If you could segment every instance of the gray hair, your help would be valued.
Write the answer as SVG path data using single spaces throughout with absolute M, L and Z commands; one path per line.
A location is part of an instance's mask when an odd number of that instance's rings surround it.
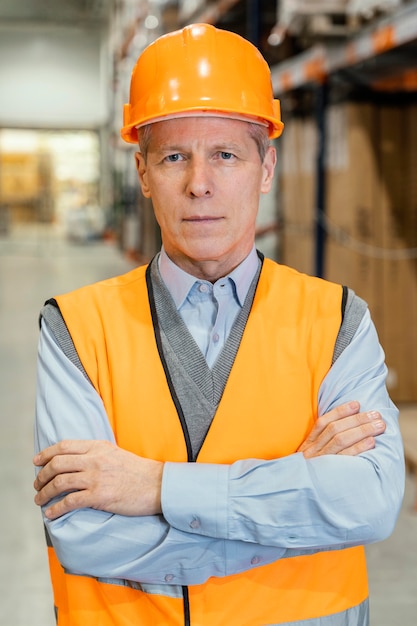
M 270 145 L 270 141 L 268 135 L 268 131 L 267 127 L 253 122 L 247 122 L 249 126 L 249 133 L 256 144 L 261 161 L 263 163 L 268 149 Z M 138 129 L 138 138 L 139 150 L 146 162 L 150 139 L 151 139 L 151 134 L 152 122 L 143 126 Z

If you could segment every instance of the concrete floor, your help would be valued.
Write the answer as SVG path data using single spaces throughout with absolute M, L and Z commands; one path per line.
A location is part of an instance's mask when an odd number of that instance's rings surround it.
M 64 241 L 50 230 L 40 226 L 28 229 L 15 230 L 8 236 L 0 237 L 0 396 L 1 407 L 0 428 L 0 464 L 2 491 L 2 515 L 0 519 L 0 550 L 2 567 L 0 573 L 0 625 L 11 626 L 54 626 L 51 594 L 42 527 L 39 512 L 33 503 L 32 432 L 34 406 L 36 349 L 38 332 L 37 317 L 44 300 L 60 292 L 128 270 L 133 267 L 112 244 L 100 242 L 89 245 L 74 245 Z M 372 626 L 417 626 L 417 514 L 412 509 L 412 502 L 415 495 L 415 484 L 409 476 L 404 504 L 395 533 L 386 542 L 368 547 L 368 553 L 371 596 Z

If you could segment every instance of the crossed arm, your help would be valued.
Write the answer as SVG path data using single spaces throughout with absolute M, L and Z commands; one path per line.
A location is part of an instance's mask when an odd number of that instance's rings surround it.
M 66 494 L 44 511 L 47 519 L 55 519 L 72 511 L 83 508 L 91 508 L 126 516 L 142 516 L 162 514 L 161 491 L 164 463 L 140 457 L 108 441 L 86 440 L 63 440 L 41 451 L 34 459 L 34 464 L 42 468 L 36 478 L 34 485 L 36 490 L 35 503 L 43 507 L 60 496 Z M 375 447 L 375 438 L 384 432 L 386 425 L 378 411 L 360 412 L 359 402 L 352 401 L 335 408 L 319 418 L 314 427 L 299 449 L 307 459 L 324 455 L 337 454 L 355 456 Z
M 345 377 L 343 355 L 336 363 L 333 379 L 323 386 L 321 404 L 328 407 L 296 454 L 276 461 L 243 461 L 231 466 L 206 466 L 199 464 L 163 464 L 136 456 L 116 446 L 102 408 L 97 400 L 88 400 L 88 419 L 86 415 L 86 394 L 92 393 L 88 383 L 77 378 L 78 372 L 71 372 L 72 383 L 58 374 L 57 365 L 63 357 L 46 333 L 40 353 L 40 381 L 37 434 L 39 439 L 35 465 L 40 468 L 35 482 L 36 502 L 44 508 L 45 519 L 61 561 L 72 571 L 99 576 L 112 576 L 147 582 L 164 582 L 166 571 L 173 572 L 176 584 L 198 584 L 211 575 L 225 575 L 250 568 L 255 543 L 262 564 L 273 561 L 294 549 L 308 550 L 373 541 L 390 532 L 401 501 L 403 480 L 402 451 L 396 420 L 397 412 L 389 402 L 384 385 L 385 373 L 381 354 L 373 364 L 363 363 L 362 356 L 350 369 L 361 368 L 360 376 Z M 229 524 L 227 518 L 237 520 L 242 502 L 247 502 L 248 511 L 262 517 L 255 521 L 255 534 L 240 523 Z M 213 518 L 212 502 L 221 500 L 225 491 L 230 492 L 223 502 L 223 523 Z M 272 493 L 268 495 L 267 504 L 260 507 L 256 492 L 266 479 Z M 46 342 L 56 361 L 49 372 L 42 356 Z M 274 533 L 263 527 L 262 510 L 265 506 L 274 523 Z M 101 551 L 91 556 L 92 535 L 100 537 Z M 293 527 L 297 526 L 297 541 L 288 538 L 288 522 L 291 518 Z M 74 425 L 73 414 L 80 415 L 76 422 L 86 421 L 79 431 Z M 366 329 L 367 341 L 375 342 L 372 327 Z M 359 401 L 346 401 L 355 392 L 366 410 L 361 410 Z M 315 506 L 303 515 L 307 501 L 312 499 Z M 344 502 L 343 513 L 333 501 L 337 497 Z M 192 514 L 203 522 L 196 526 L 189 521 Z M 300 528 L 312 514 L 314 519 L 304 530 Z M 61 408 L 59 422 L 53 414 L 57 405 Z M 287 495 L 292 490 L 297 490 L 296 502 Z M 380 411 L 369 410 L 373 399 Z M 352 350 L 346 356 L 350 363 L 356 351 Z M 72 409 L 65 415 L 66 399 Z M 376 528 L 381 518 L 385 527 Z M 83 559 L 83 552 L 87 549 L 88 559 Z

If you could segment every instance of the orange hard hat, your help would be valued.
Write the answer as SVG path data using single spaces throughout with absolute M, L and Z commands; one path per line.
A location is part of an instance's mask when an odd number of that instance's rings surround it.
M 274 100 L 269 66 L 257 48 L 239 35 L 207 24 L 195 24 L 162 36 L 149 45 L 140 56 L 133 70 L 130 91 L 130 103 L 124 106 L 124 124 L 120 134 L 126 142 L 137 143 L 137 128 L 145 124 L 190 114 L 226 116 L 260 123 L 268 126 L 270 138 L 279 137 L 284 126 L 280 118 L 280 101 Z

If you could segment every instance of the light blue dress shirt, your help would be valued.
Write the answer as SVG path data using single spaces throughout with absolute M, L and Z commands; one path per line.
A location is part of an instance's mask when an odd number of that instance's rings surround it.
M 387 424 L 386 432 L 378 437 L 375 448 L 359 456 L 327 455 L 308 460 L 300 452 L 272 461 L 245 459 L 230 465 L 165 463 L 162 490 L 162 516 L 127 517 L 90 509 L 74 511 L 54 521 L 45 521 L 59 558 L 70 572 L 110 579 L 137 581 L 144 584 L 183 585 L 201 584 L 211 576 L 224 576 L 240 572 L 287 557 L 325 549 L 334 549 L 377 541 L 386 537 L 394 526 L 402 500 L 404 481 L 403 449 L 398 426 L 398 411 L 389 399 L 385 386 L 386 372 L 383 352 L 368 311 L 349 345 L 331 368 L 321 386 L 319 396 L 319 415 L 349 400 L 359 400 L 362 410 L 379 410 Z M 39 342 L 38 379 L 35 434 L 36 451 L 63 439 L 114 439 L 101 399 L 91 385 L 61 351 L 47 327 L 43 322 Z M 225 280 L 221 279 L 211 289 L 200 291 L 204 283 L 177 269 L 162 253 L 159 267 L 180 312 L 203 353 L 213 363 L 242 302 L 258 265 L 254 249 L 246 261 Z M 227 286 L 226 297 L 234 312 L 229 315 L 224 310 L 222 284 Z M 193 299 L 197 299 L 197 316 L 190 310 Z M 211 302 L 209 314 L 203 302 L 207 296 Z
M 177 308 L 187 327 L 206 359 L 208 364 L 211 368 L 223 347 L 231 329 L 235 319 L 243 305 L 253 279 L 258 268 L 259 261 L 255 247 L 241 264 L 225 277 L 218 280 L 213 284 L 205 280 L 198 279 L 182 270 L 170 260 L 163 248 L 159 260 L 159 268 L 163 279 L 169 290 Z

